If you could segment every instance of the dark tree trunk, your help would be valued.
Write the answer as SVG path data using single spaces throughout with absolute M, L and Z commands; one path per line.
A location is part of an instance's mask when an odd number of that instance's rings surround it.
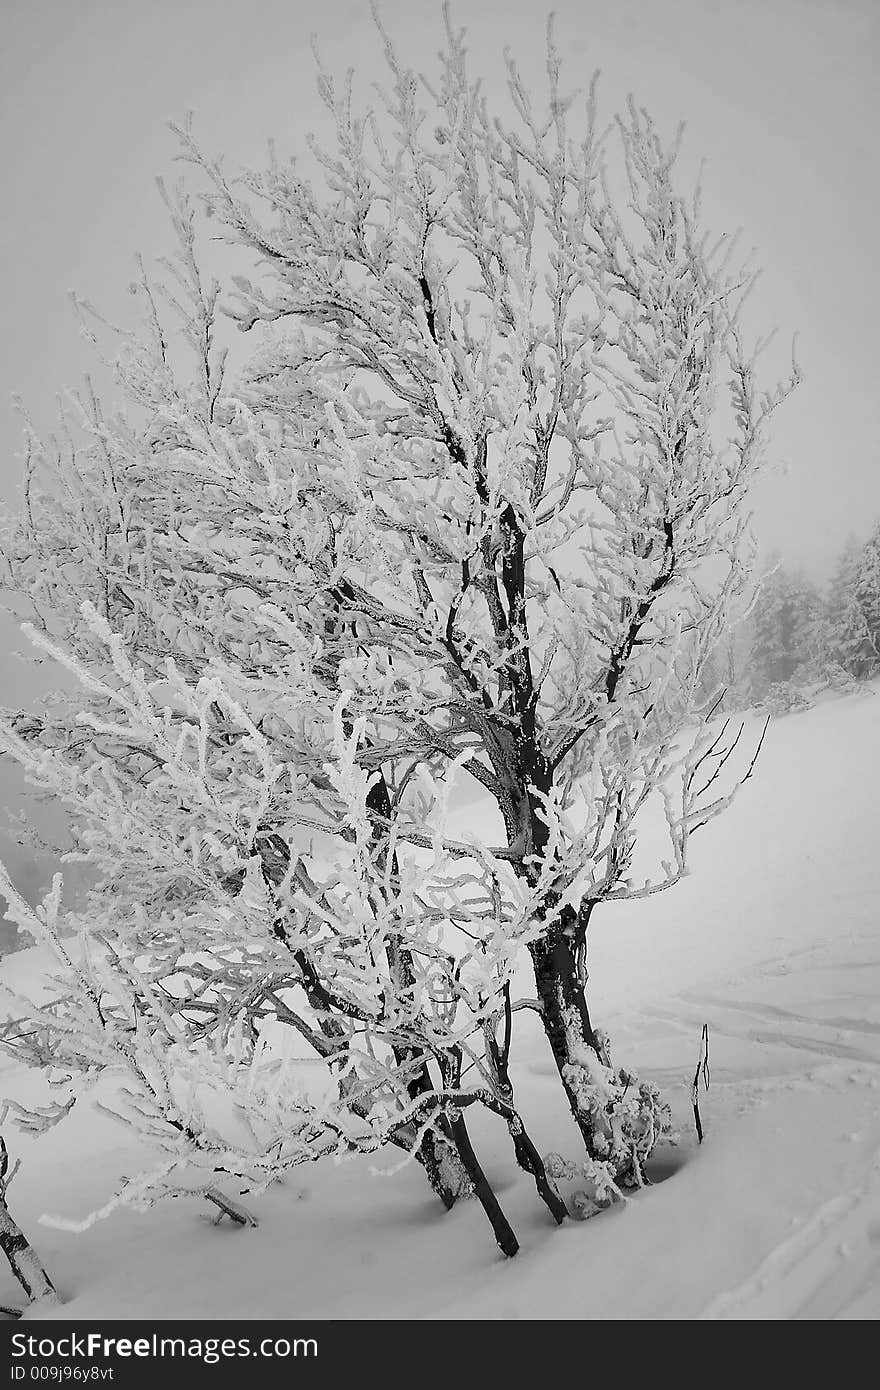
M 4 1197 L 0 1196 L 0 1247 L 7 1259 L 13 1273 L 25 1292 L 29 1303 L 40 1302 L 47 1307 L 58 1303 L 57 1293 L 38 1256 L 22 1231 L 10 1214 Z
M 596 1156 L 591 1118 L 580 1106 L 577 1090 L 577 1072 L 584 1049 L 589 1049 L 601 1060 L 578 972 L 575 946 L 564 922 L 553 927 L 547 936 L 532 943 L 529 948 L 532 960 L 543 1026 L 572 1113 L 591 1158 Z
M 488 1059 L 492 1065 L 499 1094 L 498 1110 L 505 1118 L 519 1166 L 533 1177 L 538 1193 L 551 1212 L 558 1225 L 567 1217 L 568 1211 L 547 1174 L 543 1160 L 527 1131 L 521 1117 L 513 1105 L 514 1092 L 509 1073 L 509 1055 L 512 1024 L 509 985 L 504 989 L 504 1038 L 500 1047 L 497 1042 L 493 1025 L 487 1034 Z
M 454 1108 L 449 1115 L 450 1128 L 463 1166 L 467 1172 L 475 1194 L 483 1208 L 492 1227 L 497 1244 L 506 1257 L 513 1257 L 519 1249 L 519 1243 L 474 1152 L 462 1114 Z
M 568 1210 L 547 1174 L 543 1160 L 517 1115 L 508 1120 L 508 1127 L 513 1143 L 515 1154 L 520 1167 L 534 1178 L 537 1191 L 559 1225 L 568 1217 Z

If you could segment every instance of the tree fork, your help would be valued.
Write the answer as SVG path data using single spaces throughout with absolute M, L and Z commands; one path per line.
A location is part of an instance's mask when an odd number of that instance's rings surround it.
M 441 1200 L 446 1210 L 451 1210 L 462 1191 L 461 1175 L 472 1183 L 471 1174 L 462 1160 L 463 1173 L 450 1176 L 443 1170 L 445 1157 L 462 1156 L 447 1116 L 440 1115 L 440 1134 L 428 1130 L 424 1133 L 415 1152 L 415 1158 L 424 1169 L 431 1188 Z M 426 1066 L 407 1087 L 411 1098 L 431 1092 L 433 1089 Z M 400 1147 L 409 1147 L 404 1143 Z
M 494 1026 L 487 1031 L 487 1045 L 498 1086 L 511 1103 L 501 1102 L 498 1112 L 504 1114 L 519 1166 L 534 1178 L 538 1193 L 549 1209 L 558 1225 L 568 1216 L 568 1210 L 548 1177 L 543 1160 L 527 1131 L 520 1115 L 513 1107 L 513 1088 L 509 1074 L 509 1052 L 512 1022 L 509 985 L 504 992 L 505 1033 L 503 1045 L 500 1049 L 494 1035 Z
M 465 1189 L 465 1181 L 470 1175 L 466 1172 L 459 1174 L 444 1172 L 444 1159 L 435 1135 L 427 1133 L 421 1139 L 415 1152 L 415 1158 L 425 1172 L 429 1185 L 448 1211 Z M 328 1052 L 332 1051 L 344 1034 L 341 1025 L 333 1016 L 333 1002 L 318 980 L 310 979 L 307 961 L 302 953 L 294 953 L 303 976 L 302 985 L 310 1004 L 319 1012 L 319 1028 L 328 1041 Z M 262 831 L 256 837 L 255 846 L 261 858 L 263 878 L 270 887 L 277 888 L 288 871 L 291 856 L 288 842 L 276 832 Z M 412 1099 L 432 1088 L 426 1067 L 406 1087 Z M 368 803 L 378 787 L 378 800 L 383 807 L 390 809 L 386 782 L 383 774 L 368 794 Z M 408 1152 L 412 1151 L 404 1128 L 389 1137 L 391 1142 Z M 453 1166 L 457 1148 L 449 1134 L 449 1167 Z M 359 1106 L 353 1105 L 353 1111 L 358 1114 Z M 395 1050 L 398 1062 L 401 1055 Z

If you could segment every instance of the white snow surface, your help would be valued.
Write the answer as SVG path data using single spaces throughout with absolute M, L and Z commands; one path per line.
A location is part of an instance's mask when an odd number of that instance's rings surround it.
M 77 1219 L 107 1201 L 120 1177 L 147 1166 L 151 1158 L 124 1128 L 86 1108 L 37 1141 L 8 1130 L 7 1141 L 23 1166 L 10 1192 L 10 1209 L 35 1244 L 65 1301 L 59 1316 L 77 1321 L 94 1318 L 871 1319 L 880 1313 L 880 688 L 874 687 L 774 721 L 753 777 L 729 812 L 693 840 L 690 876 L 667 894 L 597 912 L 591 929 L 589 1000 L 594 1022 L 610 1032 L 615 1060 L 661 1086 L 682 1132 L 680 1145 L 656 1152 L 650 1188 L 591 1220 L 556 1227 L 514 1158 L 504 1125 L 485 1114 L 470 1121 L 476 1147 L 522 1246 L 514 1261 L 501 1258 L 479 1205 L 466 1200 L 446 1214 L 414 1165 L 384 1177 L 376 1169 L 396 1167 L 399 1154 L 311 1166 L 248 1204 L 261 1221 L 258 1229 L 234 1226 L 206 1202 L 184 1197 L 143 1214 L 122 1210 L 79 1234 L 39 1224 L 42 1212 Z M 539 1149 L 577 1159 L 581 1151 L 536 1017 L 518 1012 L 512 1066 L 519 1106 Z M 703 1022 L 708 1023 L 711 1087 L 700 1098 L 706 1142 L 696 1144 L 689 1096 Z M 32 986 L 43 961 L 36 949 L 3 958 L 6 979 Z M 4 1060 L 0 1094 L 36 1097 L 36 1080 Z M 0 1270 L 0 1303 L 20 1304 L 19 1287 L 6 1267 Z M 476 802 L 457 814 L 476 831 L 489 814 Z

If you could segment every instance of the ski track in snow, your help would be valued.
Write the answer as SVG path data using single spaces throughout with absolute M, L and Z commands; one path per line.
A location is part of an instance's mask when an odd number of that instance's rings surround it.
M 816 957 L 830 954 L 820 947 L 803 952 L 807 962 L 779 973 L 769 962 L 749 974 L 747 981 L 729 980 L 730 996 L 690 989 L 659 1005 L 644 1004 L 627 1024 L 627 1032 L 640 1033 L 640 1022 L 657 1022 L 694 1038 L 705 1021 L 710 1024 L 710 1034 L 769 1046 L 801 1050 L 825 1057 L 880 1065 L 880 959 L 860 959 L 851 961 L 835 957 L 817 962 Z M 790 996 L 797 1009 L 753 998 L 735 997 L 739 983 L 758 984 L 771 977 L 774 999 Z M 828 995 L 828 974 L 858 968 L 862 987 L 858 992 L 840 990 Z M 822 1009 L 830 1004 L 838 1011 L 843 1003 L 853 1013 L 824 1015 Z
M 715 1018 L 711 1030 L 714 1034 L 777 1047 L 785 1047 L 805 1051 L 820 1056 L 863 1062 L 880 1061 L 875 1051 L 845 1043 L 834 1037 L 820 1036 L 804 1036 L 797 1032 L 771 1027 L 735 1027 L 729 1020 Z M 685 1016 L 680 1012 L 656 1008 L 643 1010 L 643 1015 L 671 1025 L 691 1036 L 701 1026 L 706 1011 Z M 737 1012 L 754 1018 L 758 1024 L 764 1016 L 772 1023 L 772 1015 L 760 1007 L 714 1001 L 714 1007 Z M 880 1026 L 843 1026 L 839 1023 L 832 1023 L 829 1030 L 833 1033 L 863 1031 L 880 1036 Z M 797 1020 L 810 1024 L 814 1033 L 817 1020 Z M 786 1015 L 789 1020 L 796 1021 L 796 1015 Z
M 784 972 L 764 965 L 736 984 L 747 984 L 753 994 L 756 982 L 772 977 L 775 998 L 781 994 L 797 1008 L 764 1001 L 688 990 L 661 1007 L 645 1005 L 629 1026 L 638 1036 L 639 1024 L 659 1024 L 695 1039 L 703 1022 L 709 1022 L 710 1060 L 722 1050 L 719 1039 L 756 1045 L 765 1050 L 792 1049 L 813 1054 L 819 1061 L 864 1063 L 861 1075 L 871 1087 L 880 1085 L 880 960 L 846 958 L 821 946 L 802 952 L 800 962 L 789 956 Z M 869 1157 L 863 1181 L 827 1199 L 798 1220 L 795 1232 L 773 1246 L 751 1274 L 740 1283 L 717 1294 L 697 1317 L 706 1320 L 874 1318 L 880 1315 L 880 1147 Z M 824 1076 L 822 1066 L 804 1079 L 801 1071 L 769 1075 L 762 1061 L 755 1074 L 727 1066 L 716 1081 L 757 1092 L 798 1087 L 842 1084 L 839 1066 Z M 828 972 L 860 970 L 859 991 L 828 993 Z M 828 1006 L 853 1008 L 851 1014 L 822 1017 L 821 1009 Z
M 747 1280 L 715 1297 L 701 1315 L 701 1320 L 773 1318 L 791 1320 L 842 1319 L 864 1307 L 865 1313 L 877 1312 L 880 1301 L 880 1150 L 875 1150 L 866 1179 L 856 1190 L 838 1195 L 819 1206 L 792 1236 L 776 1245 Z

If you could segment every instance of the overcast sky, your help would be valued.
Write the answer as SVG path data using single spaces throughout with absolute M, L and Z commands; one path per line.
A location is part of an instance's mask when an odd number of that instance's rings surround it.
M 687 168 L 707 157 L 706 217 L 719 231 L 741 227 L 765 271 L 750 311 L 755 328 L 779 325 L 776 364 L 784 371 L 795 329 L 806 383 L 779 416 L 773 447 L 774 468 L 755 499 L 760 538 L 821 574 L 850 529 L 863 535 L 880 512 L 878 352 L 878 192 L 876 146 L 879 96 L 880 2 L 862 0 L 561 0 L 556 5 L 558 40 L 573 84 L 602 68 L 604 108 L 609 116 L 631 89 L 667 131 L 687 120 Z M 157 254 L 169 245 L 153 177 L 174 171 L 174 141 L 165 124 L 192 107 L 203 145 L 226 153 L 232 165 L 263 160 L 266 137 L 275 135 L 282 152 L 296 150 L 322 117 L 313 82 L 309 35 L 316 32 L 331 68 L 354 65 L 366 88 L 380 56 L 365 0 L 56 0 L 6 0 L 2 68 L 3 137 L 2 385 L 0 494 L 10 495 L 17 481 L 18 426 L 5 400 L 19 390 L 40 422 L 48 421 L 57 388 L 75 384 L 90 361 L 65 296 L 71 286 L 113 314 L 127 314 L 133 252 Z M 510 0 L 460 0 L 452 12 L 469 29 L 473 68 L 484 73 L 489 91 L 501 91 L 502 48 L 508 44 L 540 82 L 544 16 L 541 5 Z M 440 0 L 385 0 L 383 15 L 406 57 L 429 68 L 441 36 Z

